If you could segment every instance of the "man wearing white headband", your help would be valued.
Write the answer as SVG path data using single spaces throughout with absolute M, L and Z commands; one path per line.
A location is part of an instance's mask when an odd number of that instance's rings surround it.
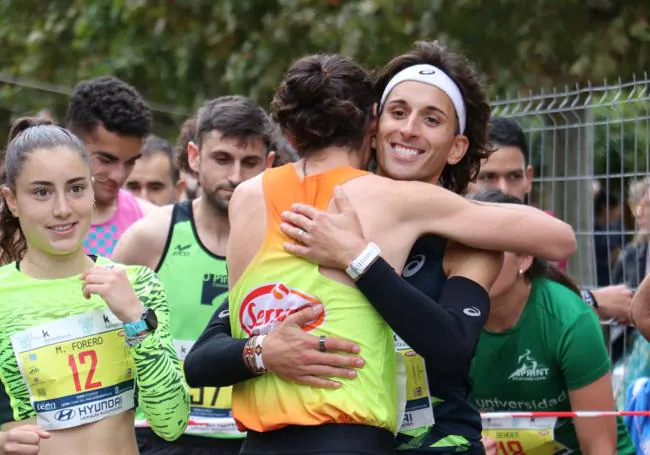
M 415 425 L 397 435 L 396 446 L 400 453 L 479 454 L 485 453 L 481 438 L 481 415 L 467 400 L 471 385 L 469 368 L 480 333 L 489 312 L 489 298 L 487 293 L 500 269 L 487 253 L 449 242 L 438 236 L 425 236 L 414 245 L 401 277 L 390 268 L 375 263 L 357 283 L 358 287 L 399 336 L 425 359 L 434 425 Z M 486 140 L 490 109 L 484 91 L 472 66 L 463 56 L 449 52 L 435 43 L 421 41 L 409 52 L 395 58 L 375 74 L 378 120 L 375 141 L 377 173 L 398 180 L 415 180 L 442 185 L 462 195 L 478 172 L 481 159 L 488 156 Z M 339 262 L 342 269 L 345 255 L 335 253 L 349 250 L 355 236 L 362 237 L 360 226 L 343 220 L 355 220 L 353 212 L 337 220 L 337 229 L 331 229 L 333 218 L 325 212 L 316 218 L 314 212 L 301 214 L 315 221 L 302 224 L 306 217 L 289 220 L 302 229 L 310 227 L 313 234 L 307 247 L 296 249 L 295 253 L 321 263 Z M 407 412 L 407 418 L 423 418 L 419 411 Z M 487 453 L 495 453 L 496 447 L 490 446 Z

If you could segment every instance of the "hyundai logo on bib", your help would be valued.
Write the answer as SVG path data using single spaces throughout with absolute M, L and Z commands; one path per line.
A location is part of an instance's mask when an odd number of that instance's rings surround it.
M 288 316 L 309 306 L 323 306 L 318 298 L 306 294 L 296 289 L 292 289 L 281 283 L 261 286 L 252 290 L 243 300 L 239 313 L 239 319 L 242 329 L 250 336 L 267 333 L 278 323 L 282 321 Z M 325 318 L 324 308 L 317 319 L 304 326 L 304 330 L 309 331 L 321 325 Z
M 58 421 L 67 421 L 75 417 L 77 412 L 73 409 L 63 409 L 54 414 L 54 418 Z

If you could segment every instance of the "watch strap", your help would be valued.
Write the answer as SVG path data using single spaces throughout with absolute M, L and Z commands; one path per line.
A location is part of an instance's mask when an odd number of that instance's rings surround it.
M 357 281 L 379 257 L 381 253 L 381 249 L 373 242 L 369 242 L 365 249 L 361 253 L 346 269 L 346 273 L 352 280 Z

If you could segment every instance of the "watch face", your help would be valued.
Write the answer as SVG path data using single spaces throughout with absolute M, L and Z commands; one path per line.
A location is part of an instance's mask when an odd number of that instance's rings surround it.
M 155 330 L 157 328 L 158 322 L 157 317 L 153 309 L 149 308 L 148 308 L 145 313 L 145 317 L 144 318 L 147 324 L 150 328 L 151 330 Z

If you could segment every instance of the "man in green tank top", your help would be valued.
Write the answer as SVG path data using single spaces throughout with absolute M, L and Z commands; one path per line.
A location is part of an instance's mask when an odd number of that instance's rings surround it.
M 127 264 L 147 265 L 157 272 L 168 293 L 172 336 L 178 356 L 182 361 L 216 310 L 227 297 L 228 283 L 225 255 L 229 235 L 228 204 L 234 189 L 240 183 L 257 175 L 273 164 L 274 152 L 270 152 L 272 125 L 265 111 L 249 99 L 241 96 L 227 96 L 208 101 L 198 112 L 194 141 L 188 145 L 188 164 L 197 175 L 203 193 L 198 199 L 160 208 L 136 223 L 124 234 L 114 254 L 114 260 Z M 172 443 L 164 441 L 153 434 L 139 411 L 136 422 L 139 448 L 142 454 L 222 454 L 238 454 L 245 434 L 238 431 L 231 414 L 231 388 L 191 388 L 192 399 L 189 424 L 184 435 Z

